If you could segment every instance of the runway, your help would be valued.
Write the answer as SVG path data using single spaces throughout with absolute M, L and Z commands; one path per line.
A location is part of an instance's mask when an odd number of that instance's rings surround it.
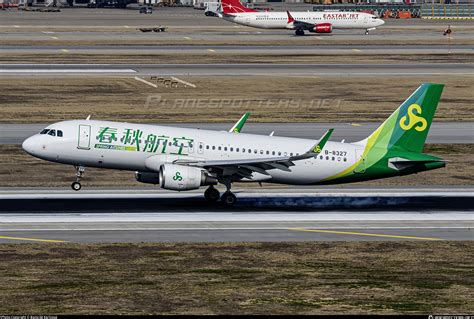
M 179 193 L 160 190 L 136 189 L 87 190 L 80 193 L 56 189 L 4 189 L 0 191 L 0 242 L 194 242 L 241 241 L 312 241 L 405 240 L 473 240 L 474 214 L 474 187 L 452 188 L 356 188 L 292 187 L 268 189 L 235 189 L 239 201 L 237 207 L 231 208 L 206 203 L 200 191 Z
M 360 123 L 248 123 L 244 125 L 243 133 L 259 134 L 266 135 L 273 131 L 275 136 L 280 136 L 318 139 L 329 128 L 335 128 L 334 132 L 331 140 L 340 141 L 344 138 L 346 142 L 353 142 L 361 140 L 365 138 L 375 130 L 381 123 L 362 122 Z M 470 144 L 474 143 L 474 123 L 470 122 L 435 122 L 431 126 L 427 140 L 427 143 L 434 144 Z M 0 144 L 20 144 L 28 137 L 37 133 L 47 126 L 52 123 L 46 123 L 42 124 L 0 124 Z M 219 131 L 228 130 L 234 123 L 167 123 L 159 125 L 206 129 Z
M 124 74 L 170 76 L 174 75 L 197 76 L 243 76 L 266 75 L 295 75 L 318 76 L 411 76 L 434 75 L 474 75 L 474 64 L 442 63 L 444 64 L 428 63 L 412 64 L 408 65 L 392 64 L 277 64 L 248 63 L 250 64 L 122 64 L 118 65 L 112 64 L 0 64 L 0 76 L 11 75 L 43 75 L 67 74 L 74 75 L 89 73 L 98 73 L 102 75 L 113 74 Z
M 474 53 L 473 45 L 449 45 L 446 43 L 441 43 L 434 45 L 393 45 L 389 44 L 385 45 L 375 44 L 370 45 L 364 44 L 345 45 L 312 43 L 315 45 L 301 45 L 299 41 L 293 45 L 253 45 L 249 44 L 233 45 L 163 45 L 157 44 L 139 45 L 135 44 L 121 45 L 105 45 L 101 44 L 93 45 L 68 44 L 64 45 L 2 45 L 3 53 L 18 54 L 35 52 L 37 54 L 58 54 L 59 52 L 71 54 L 184 54 L 222 54 L 275 56 L 280 55 L 335 54 L 333 55 L 344 54 L 394 54 L 445 54 L 449 52 L 452 54 L 470 54 Z M 73 43 L 80 43 L 81 39 L 75 39 Z M 228 40 L 238 42 L 238 39 Z M 124 41 L 121 36 L 119 41 Z M 175 38 L 181 37 L 174 35 Z M 197 41 L 200 39 L 193 39 Z

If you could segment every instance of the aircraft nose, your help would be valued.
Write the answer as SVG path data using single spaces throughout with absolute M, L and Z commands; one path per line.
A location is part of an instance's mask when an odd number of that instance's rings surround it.
M 377 19 L 379 20 L 379 26 L 383 25 L 384 23 L 385 25 L 385 21 L 381 19 Z
M 32 136 L 28 138 L 22 143 L 22 146 L 23 150 L 33 156 L 38 155 L 38 153 L 40 146 L 37 136 Z

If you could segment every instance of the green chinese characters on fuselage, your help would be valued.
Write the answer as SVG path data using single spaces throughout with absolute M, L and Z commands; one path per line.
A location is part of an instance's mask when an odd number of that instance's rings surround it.
M 165 135 L 159 135 L 145 132 L 139 129 L 134 129 L 126 128 L 120 133 L 117 128 L 107 127 L 100 127 L 96 139 L 99 143 L 95 144 L 95 148 L 144 152 L 164 154 L 183 155 L 187 155 L 190 149 L 193 145 L 194 140 L 186 137 L 172 137 Z M 118 140 L 119 145 L 115 145 Z

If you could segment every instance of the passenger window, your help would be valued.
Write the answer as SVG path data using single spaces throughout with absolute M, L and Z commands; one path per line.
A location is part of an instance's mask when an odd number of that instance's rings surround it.
M 263 155 L 263 150 L 260 150 L 260 154 Z
M 220 146 L 218 146 L 218 150 L 221 151 L 222 149 L 222 147 Z
M 239 152 L 239 148 L 236 148 L 236 152 Z
M 281 152 L 278 152 L 278 155 L 281 156 Z
M 206 149 L 209 150 L 209 145 L 206 145 Z
M 248 149 L 248 153 L 251 153 L 251 149 Z
M 293 156 L 293 153 L 290 153 L 290 156 Z
M 52 136 L 56 136 L 56 131 L 54 130 L 50 130 L 48 133 L 48 135 Z
M 257 154 L 257 150 L 255 149 L 254 148 L 254 153 Z
M 215 150 L 215 146 L 212 146 L 212 150 Z
M 275 151 L 272 151 L 272 155 L 275 155 Z
M 57 136 L 59 137 L 63 137 L 63 132 L 60 130 L 57 131 Z
M 224 151 L 227 151 L 227 147 L 224 147 Z
M 266 153 L 268 155 L 271 153 L 267 150 Z
M 233 147 L 230 147 L 230 151 L 233 152 Z

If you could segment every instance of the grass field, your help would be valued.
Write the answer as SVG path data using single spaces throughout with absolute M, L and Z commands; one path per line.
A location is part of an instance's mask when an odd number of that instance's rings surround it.
M 245 112 L 251 111 L 250 122 L 340 122 L 383 121 L 423 82 L 431 81 L 446 84 L 436 116 L 434 121 L 474 121 L 471 84 L 474 76 L 364 77 L 292 77 L 266 76 L 244 77 L 180 77 L 185 80 L 196 84 L 197 88 L 166 88 L 161 84 L 156 89 L 128 77 L 23 77 L 0 78 L 1 93 L 0 98 L 0 121 L 4 123 L 50 123 L 62 120 L 84 118 L 91 114 L 93 119 L 145 122 L 233 122 Z
M 75 172 L 72 166 L 52 163 L 35 158 L 25 153 L 19 145 L 0 145 L 0 187 L 63 187 L 68 188 L 74 179 Z M 426 146 L 425 151 L 450 161 L 445 168 L 430 171 L 418 174 L 372 181 L 356 184 L 363 185 L 409 186 L 414 185 L 474 185 L 474 159 L 472 155 L 474 151 L 474 144 L 465 145 L 461 144 L 445 145 L 432 144 Z M 82 183 L 85 188 L 90 187 L 113 186 L 117 187 L 142 186 L 146 185 L 135 181 L 133 172 L 112 170 L 87 168 Z M 259 187 L 258 184 L 252 183 L 239 186 L 248 187 Z M 277 185 L 262 183 L 266 187 L 278 187 Z M 156 187 L 152 185 L 147 186 Z
M 310 243 L 273 243 L 153 244 L 32 244 L 0 245 L 0 279 L 3 287 L 0 291 L 0 313 L 101 314 L 363 314 L 472 313 L 474 309 L 474 268 L 471 242 L 314 242 Z

